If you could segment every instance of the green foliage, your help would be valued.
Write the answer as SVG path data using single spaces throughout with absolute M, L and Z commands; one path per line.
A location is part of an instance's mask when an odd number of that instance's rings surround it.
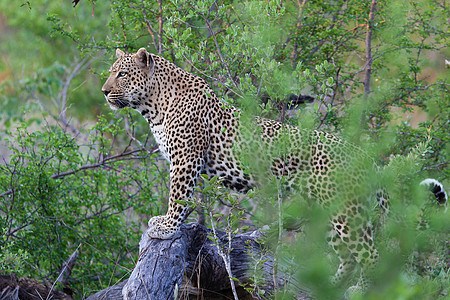
M 2 234 L 3 242 L 0 246 L 0 268 L 3 272 L 8 273 L 24 273 L 25 263 L 29 256 L 28 252 L 22 249 L 18 249 L 14 246 L 14 242 L 12 241 L 8 243 L 6 234 Z
M 167 193 L 158 165 L 155 157 L 142 150 L 126 147 L 122 152 L 116 149 L 115 141 L 123 139 L 123 117 L 111 119 L 101 116 L 92 130 L 89 145 L 78 144 L 73 137 L 56 127 L 47 125 L 43 131 L 30 132 L 25 124 L 17 128 L 10 141 L 12 145 L 8 163 L 0 167 L 0 182 L 1 190 L 6 191 L 0 199 L 0 226 L 3 230 L 0 242 L 0 247 L 6 250 L 0 259 L 1 264 L 10 264 L 2 270 L 12 270 L 26 276 L 35 277 L 55 278 L 63 262 L 80 246 L 80 255 L 72 275 L 74 281 L 79 282 L 79 294 L 91 293 L 92 289 L 108 286 L 110 281 L 125 276 L 136 258 L 136 242 L 140 239 L 143 216 L 162 213 L 161 200 Z M 102 277 L 94 277 L 97 273 Z

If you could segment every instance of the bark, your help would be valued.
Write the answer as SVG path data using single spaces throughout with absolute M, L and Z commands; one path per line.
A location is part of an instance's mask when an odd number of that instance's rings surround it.
M 115 285 L 98 292 L 95 294 L 90 296 L 85 300 L 107 300 L 105 299 L 112 300 L 121 300 L 123 299 L 122 292 L 123 287 L 127 282 L 127 280 L 124 280 L 124 281 Z

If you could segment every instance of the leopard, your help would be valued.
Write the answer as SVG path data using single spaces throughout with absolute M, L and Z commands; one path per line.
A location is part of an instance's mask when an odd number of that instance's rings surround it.
M 165 215 L 152 217 L 148 222 L 148 236 L 158 239 L 169 239 L 175 236 L 190 213 L 189 206 L 184 203 L 193 197 L 194 190 L 202 174 L 219 178 L 224 186 L 241 194 L 267 184 L 267 173 L 276 178 L 284 178 L 283 185 L 285 189 L 297 191 L 307 199 L 324 208 L 333 207 L 326 239 L 339 258 L 339 267 L 331 280 L 335 285 L 345 280 L 358 265 L 362 273 L 354 288 L 363 290 L 368 284 L 368 276 L 375 268 L 379 255 L 374 244 L 373 228 L 367 206 L 367 199 L 374 195 L 375 202 L 384 214 L 389 210 L 389 196 L 384 189 L 361 184 L 367 176 L 379 173 L 376 164 L 367 163 L 372 159 L 357 146 L 325 131 L 303 129 L 260 117 L 253 118 L 249 125 L 244 121 L 240 110 L 220 99 L 205 80 L 178 67 L 169 61 L 142 48 L 134 53 L 126 53 L 116 48 L 116 60 L 109 70 L 110 75 L 101 89 L 111 109 L 116 110 L 128 107 L 137 110 L 147 121 L 161 154 L 169 163 L 170 185 L 168 209 Z M 432 191 L 440 203 L 446 203 L 447 195 L 441 183 L 431 178 L 421 182 Z M 256 166 L 266 166 L 267 171 L 259 172 L 241 162 L 246 155 L 254 158 Z M 344 203 L 333 206 L 334 202 Z

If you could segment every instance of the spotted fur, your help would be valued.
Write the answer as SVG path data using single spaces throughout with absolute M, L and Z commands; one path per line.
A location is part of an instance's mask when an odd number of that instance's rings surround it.
M 102 89 L 112 109 L 119 109 L 127 106 L 137 109 L 148 122 L 162 154 L 170 164 L 170 190 L 168 211 L 166 215 L 153 217 L 149 222 L 151 238 L 168 239 L 176 233 L 188 214 L 188 208 L 178 202 L 190 198 L 201 173 L 220 177 L 225 186 L 239 192 L 245 192 L 264 183 L 266 175 L 256 172 L 250 172 L 241 165 L 242 158 L 251 154 L 256 166 L 265 166 L 273 176 L 287 178 L 287 187 L 296 190 L 325 207 L 330 207 L 338 199 L 345 199 L 344 205 L 333 208 L 328 241 L 340 258 L 340 266 L 333 279 L 336 283 L 347 277 L 357 264 L 362 268 L 362 274 L 373 271 L 379 255 L 374 246 L 372 228 L 366 203 L 370 194 L 374 194 L 383 212 L 389 210 L 388 197 L 384 189 L 370 190 L 362 183 L 366 177 L 376 171 L 376 167 L 367 162 L 371 160 L 358 148 L 332 135 L 317 131 L 307 132 L 271 120 L 256 118 L 250 126 L 243 126 L 237 109 L 220 101 L 204 80 L 179 68 L 165 59 L 149 53 L 143 48 L 129 55 L 117 49 L 117 60 L 110 69 L 110 75 Z M 437 184 L 431 181 L 425 183 L 443 195 Z M 357 287 L 366 285 L 366 278 L 362 275 Z

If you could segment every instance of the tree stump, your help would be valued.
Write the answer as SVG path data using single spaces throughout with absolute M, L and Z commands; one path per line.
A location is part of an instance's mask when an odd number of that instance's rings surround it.
M 140 242 L 140 254 L 134 270 L 127 281 L 99 292 L 87 298 L 88 300 L 105 299 L 106 294 L 108 299 L 229 299 L 233 299 L 229 275 L 226 269 L 224 261 L 219 252 L 216 243 L 221 246 L 225 254 L 228 247 L 228 238 L 224 232 L 216 232 L 218 243 L 213 242 L 207 235 L 212 235 L 212 230 L 196 223 L 182 224 L 180 232 L 173 238 L 169 240 L 150 239 L 145 231 Z M 273 272 L 273 257 L 265 251 L 258 241 L 261 237 L 261 233 L 257 231 L 247 233 L 233 236 L 231 243 L 230 261 L 232 276 L 238 280 L 235 284 L 238 293 L 239 299 L 256 299 L 241 286 L 247 284 L 251 287 L 249 267 L 255 265 L 250 256 L 260 258 L 259 278 L 265 278 L 258 285 L 259 290 L 264 290 L 266 297 L 274 291 Z M 280 275 L 276 285 L 280 288 L 284 285 L 284 279 Z M 122 294 L 117 293 L 123 285 Z

